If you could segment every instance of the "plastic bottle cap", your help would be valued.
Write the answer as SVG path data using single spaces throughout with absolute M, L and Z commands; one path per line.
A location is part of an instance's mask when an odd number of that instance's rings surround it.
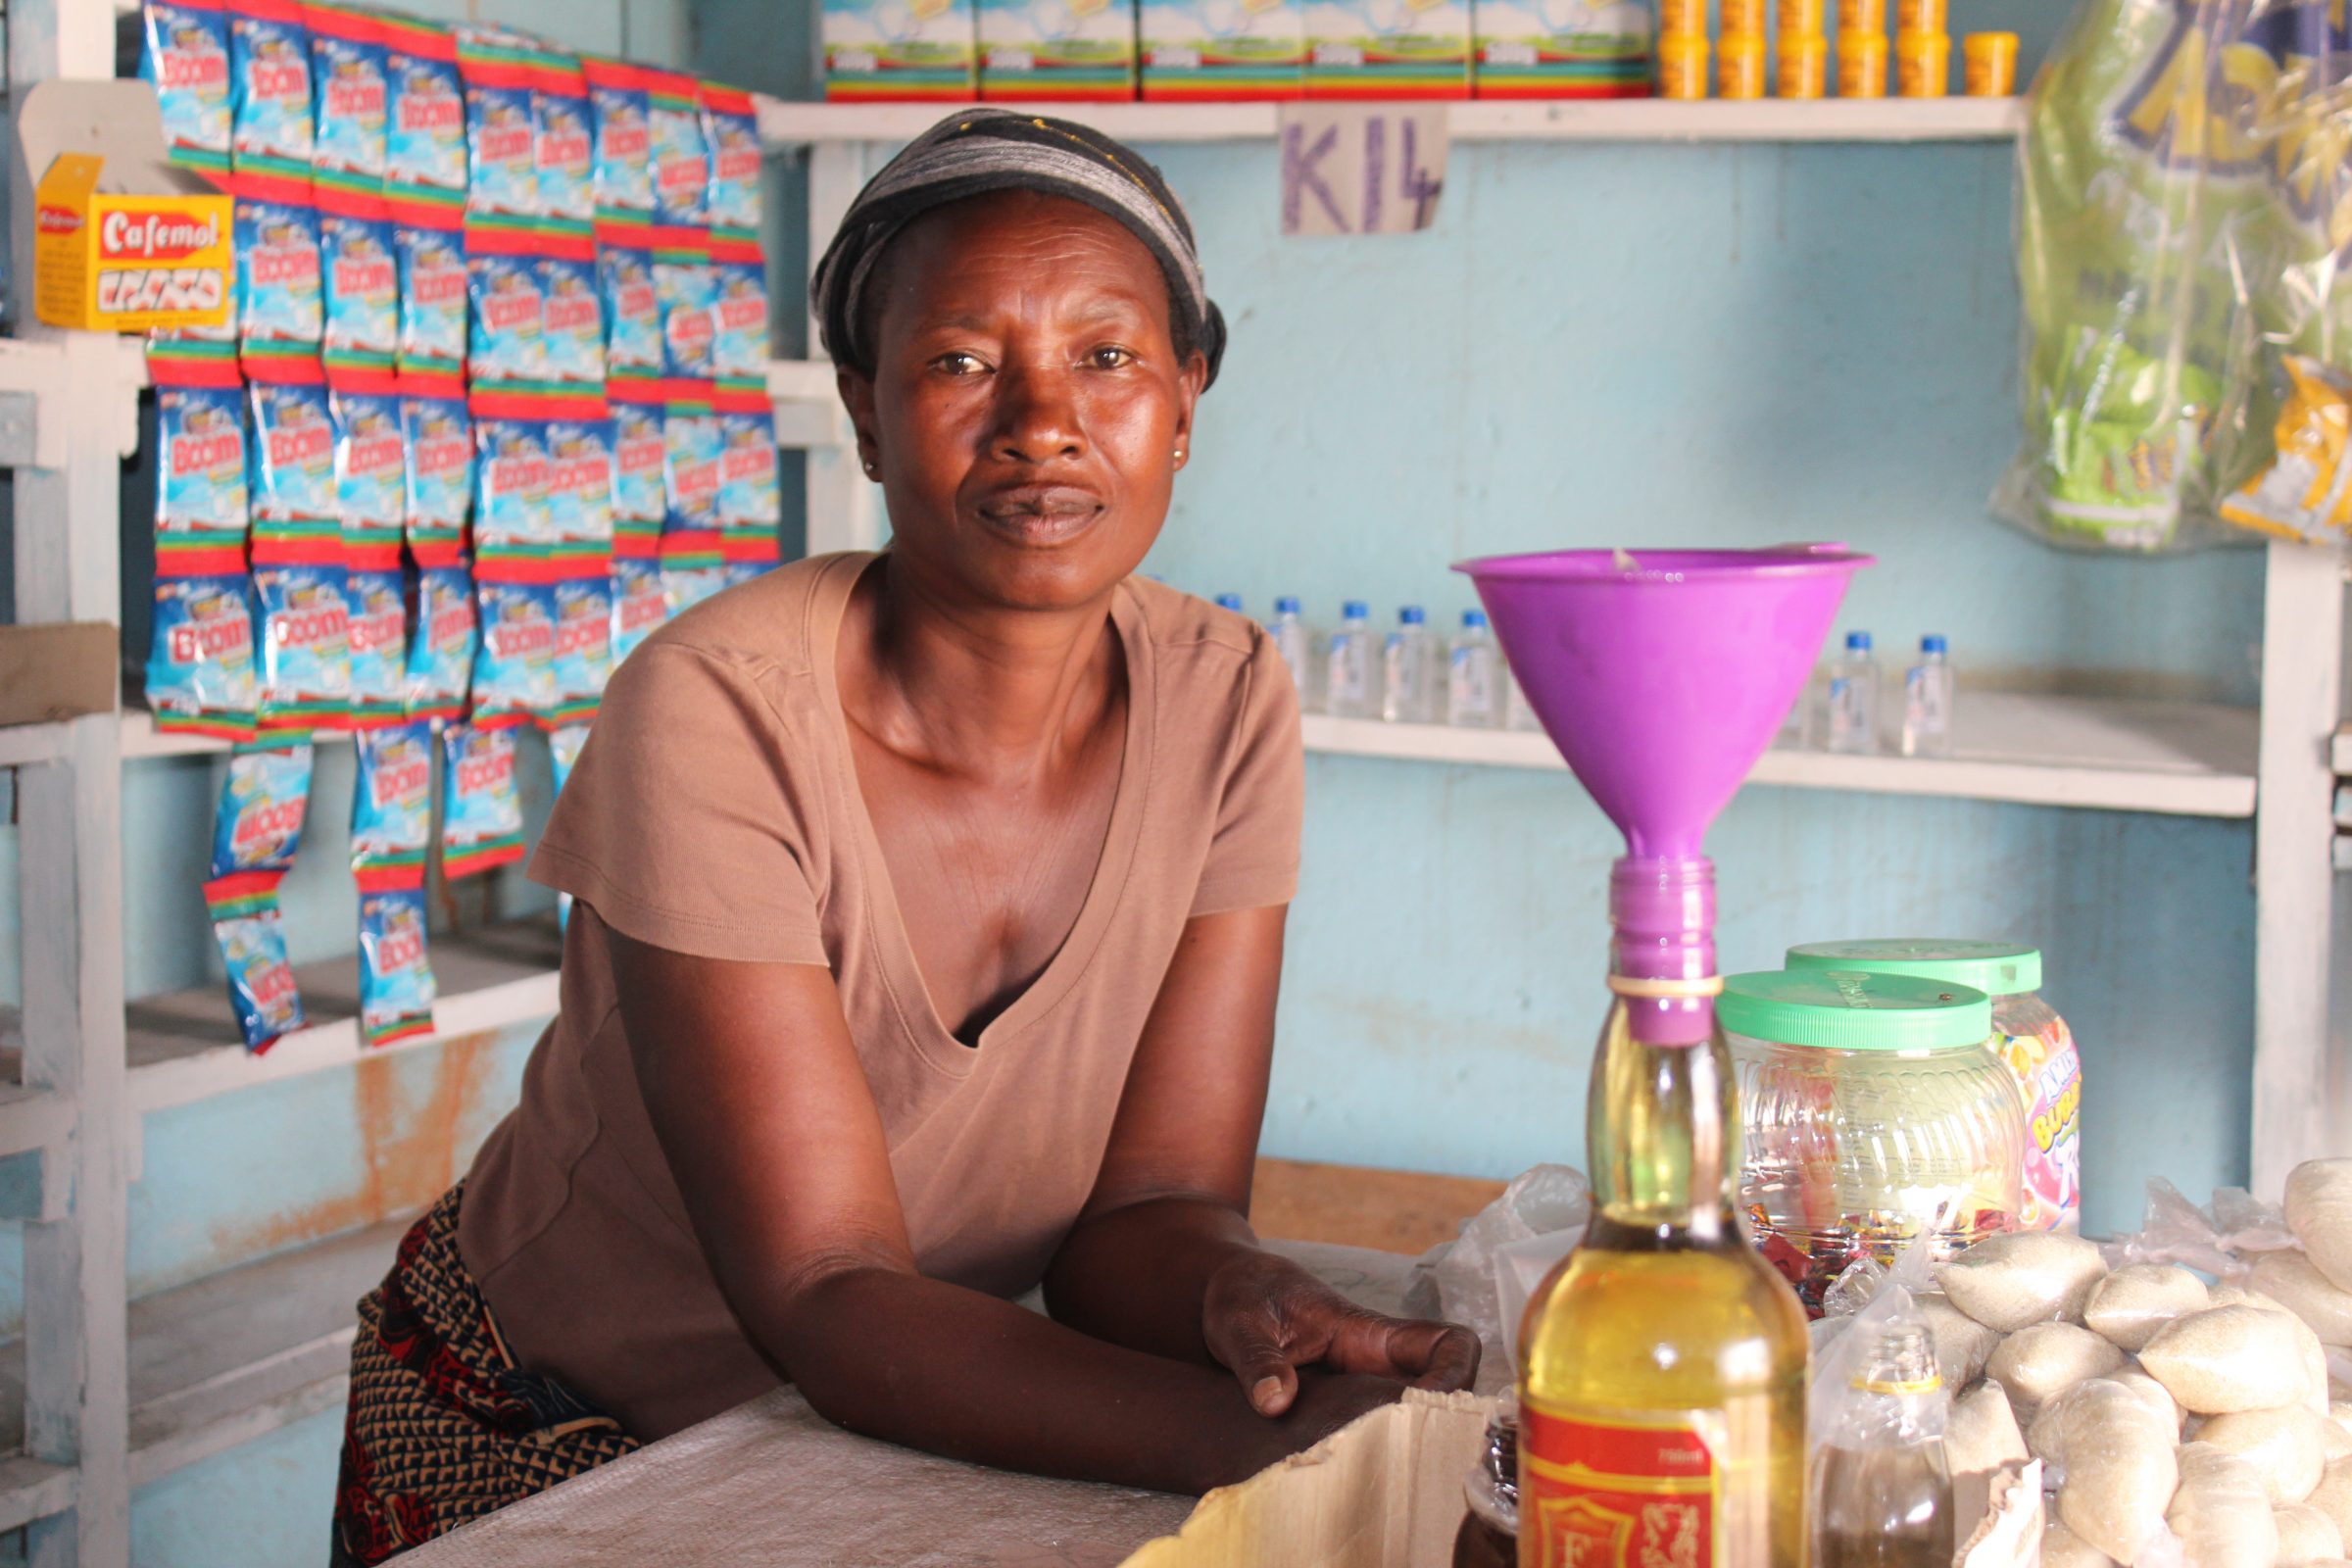
M 1423 608 L 1416 606 L 1405 606 L 1399 610 L 1399 621 L 1401 625 L 1414 626 L 1423 624 L 1425 620 Z
M 1947 652 L 1947 641 L 1942 635 L 1929 634 L 1922 637 L 1921 648 L 1923 653 L 1941 655 Z
M 1789 948 L 1785 961 L 1789 970 L 1848 969 L 1913 977 L 1971 987 L 1996 997 L 2038 992 L 2042 976 L 2042 960 L 2037 949 L 2013 944 L 1985 941 L 1915 939 L 1888 939 L 1812 944 Z
M 1217 596 L 1214 601 L 1217 607 L 1229 611 L 1240 612 L 1243 608 L 1243 599 L 1237 594 L 1225 593 Z
M 1301 608 L 1299 599 L 1290 596 L 1284 596 L 1275 601 L 1275 610 L 1278 614 L 1289 615 L 1299 613 Z
M 1866 631 L 1850 631 L 1846 634 L 1845 646 L 1848 651 L 1869 651 L 1872 647 L 1871 635 Z
M 1467 629 L 1485 629 L 1488 625 L 1488 618 L 1484 611 L 1473 609 L 1462 612 L 1461 623 Z
M 1990 996 L 1977 988 L 1902 975 L 1824 968 L 1758 972 L 1728 977 L 1716 1006 L 1724 1029 L 1752 1038 L 1801 1047 L 1854 1051 L 1938 1051 L 1982 1045 L 1992 1033 Z
M 1365 601 L 1345 601 L 1343 609 L 1344 618 L 1354 620 L 1368 618 L 1368 605 Z

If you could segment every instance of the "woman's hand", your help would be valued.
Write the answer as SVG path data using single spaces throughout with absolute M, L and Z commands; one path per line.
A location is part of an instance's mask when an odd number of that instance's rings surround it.
M 1299 1366 L 1320 1366 L 1333 1372 L 1386 1379 L 1419 1388 L 1447 1391 L 1469 1388 L 1479 1368 L 1482 1345 L 1469 1330 L 1449 1324 L 1393 1318 L 1352 1303 L 1298 1264 L 1276 1254 L 1252 1250 L 1238 1253 L 1211 1276 L 1202 1298 L 1202 1335 L 1212 1356 L 1236 1375 L 1251 1407 L 1267 1418 L 1283 1417 L 1299 1397 Z

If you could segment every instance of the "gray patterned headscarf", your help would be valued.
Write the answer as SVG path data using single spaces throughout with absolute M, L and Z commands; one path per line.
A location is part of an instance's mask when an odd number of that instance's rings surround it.
M 1082 123 L 990 107 L 970 107 L 949 117 L 904 148 L 858 195 L 814 273 L 809 294 L 826 351 L 837 363 L 869 367 L 873 344 L 858 342 L 859 304 L 877 262 L 891 239 L 917 218 L 940 206 L 974 195 L 1003 190 L 1030 190 L 1081 201 L 1124 224 L 1152 252 L 1165 275 L 1177 336 L 1202 351 L 1213 383 L 1227 338 L 1223 318 L 1206 293 L 1193 232 L 1180 203 L 1155 168 L 1115 139 Z

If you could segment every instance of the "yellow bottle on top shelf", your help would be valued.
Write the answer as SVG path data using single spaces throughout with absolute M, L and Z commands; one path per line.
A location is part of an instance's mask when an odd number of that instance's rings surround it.
M 1941 98 L 1948 94 L 1951 44 L 1948 35 L 1941 33 L 1905 32 L 1897 35 L 1895 46 L 1897 94 L 1905 98 Z
M 1838 29 L 1840 36 L 1864 34 L 1884 34 L 1886 30 L 1886 0 L 1838 0 Z
M 1725 34 L 1717 45 L 1717 91 L 1719 97 L 1729 100 L 1758 99 L 1765 96 L 1767 53 L 1765 38 L 1760 34 Z
M 1827 95 L 1829 40 L 1816 31 L 1803 34 L 1783 33 L 1778 40 L 1777 94 L 1784 99 L 1818 99 Z
M 2014 94 L 2019 38 L 2013 31 L 1971 32 L 1963 38 L 1964 91 L 1974 97 L 1999 97 Z
M 1660 0 L 1659 26 L 1661 40 L 1694 35 L 1704 40 L 1708 32 L 1708 8 L 1705 0 Z
M 1888 41 L 1885 33 L 1852 33 L 1841 31 L 1837 40 L 1838 95 L 1844 98 L 1884 98 L 1886 92 L 1888 56 Z
M 1710 40 L 1703 30 L 1695 33 L 1669 33 L 1661 35 L 1658 46 L 1658 90 L 1661 97 L 1673 100 L 1703 100 L 1709 96 Z

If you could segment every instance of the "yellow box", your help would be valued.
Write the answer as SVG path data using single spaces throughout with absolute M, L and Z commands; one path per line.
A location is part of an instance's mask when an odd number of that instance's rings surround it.
M 145 82 L 49 80 L 28 91 L 18 122 L 27 167 L 44 169 L 35 189 L 33 313 L 52 326 L 127 332 L 221 325 L 230 318 L 233 280 L 232 203 L 198 176 L 168 163 L 154 89 Z

